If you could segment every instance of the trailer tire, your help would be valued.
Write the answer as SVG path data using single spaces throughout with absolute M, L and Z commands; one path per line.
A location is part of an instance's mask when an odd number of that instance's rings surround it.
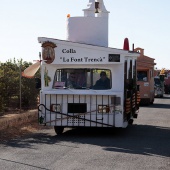
M 134 120 L 133 119 L 129 119 L 128 124 L 131 125 L 132 125 Z
M 152 105 L 154 103 L 153 99 L 150 103 Z
M 54 129 L 57 135 L 61 135 L 63 133 L 64 129 L 64 127 L 60 126 L 54 126 Z

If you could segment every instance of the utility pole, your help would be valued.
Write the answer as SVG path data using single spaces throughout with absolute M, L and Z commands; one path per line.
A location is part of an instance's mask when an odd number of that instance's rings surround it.
M 21 84 L 21 75 L 22 77 L 21 72 L 21 63 L 18 63 L 17 65 L 19 69 L 19 100 L 20 98 L 19 106 L 20 104 L 19 109 L 21 113 L 22 106 L 21 108 L 22 98 Z
M 21 100 L 22 96 L 21 89 L 21 65 L 19 65 L 19 69 L 20 79 L 20 84 L 19 82 L 20 86 L 20 114 L 21 112 Z

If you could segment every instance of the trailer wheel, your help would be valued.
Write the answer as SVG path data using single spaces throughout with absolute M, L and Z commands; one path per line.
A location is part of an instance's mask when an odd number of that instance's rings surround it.
M 133 124 L 133 119 L 129 119 L 128 124 L 131 125 Z
M 63 133 L 64 129 L 64 127 L 60 126 L 54 126 L 54 129 L 57 135 L 61 135 Z
M 149 103 L 152 104 L 153 104 L 154 100 L 153 100 Z

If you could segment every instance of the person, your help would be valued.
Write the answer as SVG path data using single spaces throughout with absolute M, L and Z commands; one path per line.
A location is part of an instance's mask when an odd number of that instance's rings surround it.
M 66 87 L 71 88 L 76 88 L 77 87 L 76 82 L 76 78 L 75 73 L 70 73 L 69 77 L 66 82 Z
M 107 79 L 106 72 L 102 71 L 100 74 L 100 79 L 96 81 L 95 86 L 94 84 L 93 89 L 110 89 L 110 80 L 108 77 Z
M 81 69 L 79 70 L 77 70 L 76 75 L 76 84 L 81 88 L 86 87 L 86 80 L 85 71 Z

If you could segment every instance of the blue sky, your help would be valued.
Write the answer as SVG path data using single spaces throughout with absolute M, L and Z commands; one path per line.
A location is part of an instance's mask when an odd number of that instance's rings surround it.
M 0 61 L 5 62 L 9 59 L 22 59 L 25 61 L 32 61 L 38 59 L 38 55 L 41 50 L 41 44 L 39 44 L 37 38 L 40 37 L 46 37 L 66 40 L 66 18 L 67 14 L 74 16 L 83 16 L 83 11 L 81 10 L 86 8 L 89 0 L 0 0 Z M 160 69 L 163 68 L 170 69 L 170 52 L 169 48 L 170 44 L 170 0 L 104 0 L 105 6 L 108 11 L 110 11 L 109 18 L 109 47 L 118 48 L 122 49 L 124 38 L 128 37 L 129 39 L 130 49 L 132 49 L 133 42 L 135 47 L 139 47 L 144 48 L 144 53 L 145 55 L 155 59 L 156 67 Z

